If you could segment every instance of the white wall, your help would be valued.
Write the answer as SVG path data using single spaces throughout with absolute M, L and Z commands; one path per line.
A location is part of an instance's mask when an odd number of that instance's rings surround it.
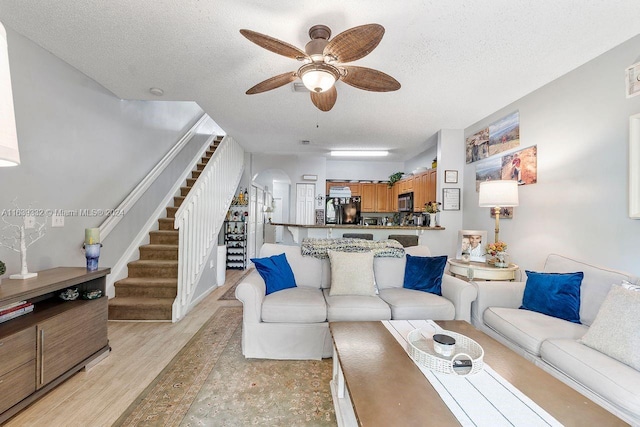
M 409 172 L 412 170 L 405 171 L 403 162 L 389 162 L 369 160 L 356 161 L 348 160 L 327 160 L 326 165 L 326 175 L 327 179 L 361 180 L 377 180 L 379 181 L 388 180 L 390 175 L 400 171 Z
M 473 134 L 490 123 L 514 111 L 519 110 L 521 148 L 538 145 L 538 184 L 520 186 L 520 206 L 515 208 L 514 219 L 500 221 L 500 238 L 508 243 L 512 261 L 527 269 L 540 270 L 547 254 L 558 253 L 581 260 L 640 275 L 640 257 L 639 253 L 640 221 L 628 218 L 628 137 L 629 117 L 640 112 L 640 96 L 625 99 L 624 69 L 640 59 L 640 35 L 636 37 L 465 129 L 465 137 Z M 465 165 L 464 200 L 464 228 L 487 230 L 490 237 L 495 226 L 487 208 L 478 208 L 474 180 L 475 164 Z
M 102 209 L 115 208 L 188 129 L 203 112 L 197 104 L 188 102 L 149 102 L 120 100 L 95 82 L 22 36 L 7 28 L 10 61 L 21 165 L 13 168 L 0 168 L 0 210 L 12 208 L 10 203 L 15 197 L 22 208 L 30 204 L 35 208 L 50 209 Z M 46 235 L 28 249 L 28 264 L 31 272 L 57 266 L 85 266 L 85 259 L 80 249 L 84 236 L 84 228 L 97 227 L 105 220 L 105 216 L 95 217 L 66 217 L 64 228 L 51 228 L 49 217 Z M 7 275 L 18 272 L 20 268 L 19 254 L 0 247 L 0 259 L 7 264 Z M 116 245 L 104 246 L 100 266 L 110 266 L 104 263 Z
M 463 180 L 464 154 L 464 146 L 459 143 L 463 134 L 463 130 L 440 130 L 435 136 L 437 140 L 436 149 L 438 161 L 436 195 L 436 200 L 442 203 L 443 199 L 443 188 L 461 188 Z M 462 229 L 463 219 L 463 210 L 444 210 L 441 205 L 441 212 L 437 213 L 439 224 L 445 229 L 440 231 L 429 231 L 424 233 L 419 243 L 428 245 L 433 255 L 447 255 L 451 257 L 455 257 L 458 230 Z M 458 184 L 444 184 L 444 170 L 459 170 Z M 461 200 L 461 206 L 464 206 L 464 200 Z

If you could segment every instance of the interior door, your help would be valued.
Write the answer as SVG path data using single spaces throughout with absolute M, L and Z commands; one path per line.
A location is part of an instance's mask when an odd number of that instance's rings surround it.
M 315 184 L 304 184 L 298 183 L 296 186 L 297 201 L 296 199 L 296 224 L 311 225 L 315 223 Z
M 274 210 L 272 214 L 272 222 L 277 223 L 283 223 L 283 202 L 282 198 L 274 198 Z M 283 226 L 276 226 L 276 231 L 275 242 L 278 243 L 282 242 L 283 238 Z
M 254 228 L 255 230 L 255 254 L 259 254 L 262 246 L 264 242 L 264 202 L 265 194 L 263 190 L 256 187 L 256 202 L 254 208 L 256 216 L 256 223 Z

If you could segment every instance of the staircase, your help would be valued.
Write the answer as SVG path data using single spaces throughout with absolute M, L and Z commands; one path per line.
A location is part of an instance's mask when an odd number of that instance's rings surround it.
M 109 300 L 109 320 L 139 320 L 172 321 L 172 306 L 177 295 L 179 240 L 179 231 L 174 228 L 175 214 L 220 143 L 223 137 L 217 137 L 197 165 L 190 178 L 186 180 L 186 186 L 180 188 L 180 196 L 174 198 L 173 206 L 166 207 L 167 217 L 158 219 L 159 229 L 149 233 L 150 243 L 139 247 L 140 259 L 128 263 L 128 277 L 114 283 L 116 297 Z

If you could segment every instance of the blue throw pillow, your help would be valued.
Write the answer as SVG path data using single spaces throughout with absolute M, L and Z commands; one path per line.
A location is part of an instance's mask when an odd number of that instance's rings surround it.
M 580 289 L 582 280 L 584 275 L 583 272 L 567 273 L 543 273 L 533 272 L 525 270 L 527 277 L 521 309 L 526 309 L 580 324 Z
M 251 260 L 254 264 L 258 272 L 263 279 L 266 285 L 266 295 L 285 289 L 296 287 L 294 275 L 284 253 L 265 258 L 252 258 Z
M 441 290 L 442 278 L 447 259 L 447 256 L 423 257 L 407 255 L 407 259 L 405 271 L 403 287 L 409 289 L 418 290 L 431 293 L 438 295 L 442 295 Z

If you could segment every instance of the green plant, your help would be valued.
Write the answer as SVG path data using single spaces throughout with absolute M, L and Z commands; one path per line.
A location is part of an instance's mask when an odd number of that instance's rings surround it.
M 424 204 L 424 212 L 429 213 L 436 213 L 440 211 L 439 207 L 442 203 L 435 201 L 431 201 Z
M 396 182 L 400 180 L 403 174 L 403 172 L 397 172 L 389 176 L 389 182 L 388 187 L 391 188 Z
M 0 276 L 4 274 L 6 272 L 6 268 L 5 264 L 1 261 L 0 262 Z

